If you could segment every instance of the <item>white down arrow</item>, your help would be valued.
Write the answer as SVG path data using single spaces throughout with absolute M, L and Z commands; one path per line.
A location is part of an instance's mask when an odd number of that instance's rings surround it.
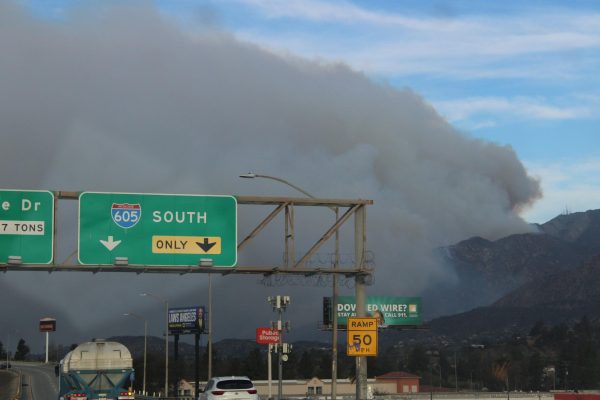
M 101 244 L 105 246 L 109 251 L 111 251 L 118 246 L 121 242 L 121 240 L 114 241 L 113 238 L 113 236 L 108 236 L 108 240 L 100 240 Z

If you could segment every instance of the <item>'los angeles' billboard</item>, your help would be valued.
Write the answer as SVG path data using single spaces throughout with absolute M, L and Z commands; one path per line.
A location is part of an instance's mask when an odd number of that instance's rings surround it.
M 174 308 L 169 308 L 168 313 L 168 326 L 170 334 L 179 334 L 202 333 L 204 330 L 204 320 L 205 312 L 204 307 L 196 307 Z

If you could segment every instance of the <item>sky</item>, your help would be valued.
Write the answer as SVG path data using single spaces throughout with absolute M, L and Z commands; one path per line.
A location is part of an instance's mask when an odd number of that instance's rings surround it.
M 371 293 L 410 297 L 438 282 L 453 282 L 455 276 L 431 254 L 431 250 L 477 235 L 493 240 L 513 233 L 532 232 L 529 222 L 545 222 L 562 213 L 596 209 L 600 203 L 598 136 L 592 128 L 599 118 L 598 63 L 600 8 L 593 3 L 527 2 L 345 2 L 232 0 L 228 1 L 132 1 L 0 0 L 0 163 L 0 188 L 125 192 L 260 195 L 299 195 L 280 183 L 237 178 L 248 171 L 285 178 L 319 197 L 374 199 L 368 211 L 369 248 L 375 256 L 376 276 Z M 123 322 L 122 312 L 152 314 L 151 331 L 160 332 L 162 314 L 138 293 L 148 291 L 171 300 L 173 306 L 195 305 L 206 292 L 207 277 L 72 273 L 48 274 L 17 272 L 0 276 L 0 314 L 14 318 L 13 325 L 26 327 L 28 317 L 48 312 L 60 316 L 62 326 L 74 327 L 64 340 L 79 340 L 90 332 L 109 336 L 133 331 L 135 321 Z M 240 277 L 218 278 L 218 313 L 229 317 L 217 322 L 220 337 L 252 336 L 254 323 L 242 330 L 233 322 L 245 318 L 250 305 L 263 320 L 273 317 L 264 300 L 274 287 Z M 292 297 L 296 332 L 315 331 L 322 296 L 330 294 L 330 287 L 302 283 L 284 288 Z M 59 212 L 59 261 L 67 258 L 76 247 L 76 205 L 61 201 Z M 277 232 L 267 230 L 265 239 L 240 254 L 240 263 L 278 263 L 281 258 Z M 321 234 L 331 216 L 328 209 L 317 215 L 299 210 L 298 231 Z M 239 236 L 249 232 L 260 220 L 260 211 L 239 209 Z M 10 299 L 22 299 L 24 313 L 13 312 Z M 299 238 L 298 248 L 309 248 L 312 238 Z

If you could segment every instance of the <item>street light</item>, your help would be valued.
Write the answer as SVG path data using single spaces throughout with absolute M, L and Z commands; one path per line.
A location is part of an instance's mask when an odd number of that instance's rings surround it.
M 337 366 L 338 346 L 337 342 L 338 336 L 337 307 L 338 289 L 337 278 L 337 274 L 333 274 L 332 291 L 332 368 L 332 383 L 331 394 L 332 400 L 336 400 L 337 390 Z M 316 197 L 301 188 L 282 178 L 249 172 L 238 176 L 241 178 L 249 179 L 260 178 L 274 180 L 289 186 L 310 198 L 314 199 Z M 340 255 L 339 252 L 339 229 L 336 229 L 335 234 L 335 251 L 334 270 L 338 269 Z M 336 222 L 339 216 L 339 211 L 338 207 L 329 207 L 335 214 Z
M 15 333 L 16 334 L 20 331 L 16 329 L 9 329 L 7 332 L 7 338 L 6 357 L 6 364 L 8 368 L 10 356 L 10 350 L 9 352 L 10 347 L 11 333 Z
M 250 173 L 239 175 L 240 178 L 252 179 L 255 178 L 263 178 L 278 181 L 287 185 L 302 193 L 310 198 L 314 198 L 316 197 L 312 195 L 304 190 L 284 179 L 277 177 L 265 175 L 257 174 L 249 172 Z
M 130 312 L 129 313 L 125 313 L 122 315 L 126 316 L 130 316 L 144 321 L 144 348 L 143 371 L 143 387 L 142 391 L 143 395 L 146 395 L 146 371 L 147 349 L 147 320 L 141 316 L 137 314 Z
M 169 333 L 168 326 L 168 301 L 158 296 L 154 295 L 150 293 L 140 293 L 140 296 L 144 296 L 151 297 L 159 301 L 164 302 L 165 306 L 165 321 L 166 325 L 165 326 L 165 397 L 168 397 L 168 337 Z

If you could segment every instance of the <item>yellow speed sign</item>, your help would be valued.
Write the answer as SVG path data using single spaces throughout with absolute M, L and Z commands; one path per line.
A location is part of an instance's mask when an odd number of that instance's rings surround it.
M 377 318 L 364 318 L 348 317 L 347 334 L 347 356 L 377 356 L 377 345 L 378 341 L 377 332 Z

